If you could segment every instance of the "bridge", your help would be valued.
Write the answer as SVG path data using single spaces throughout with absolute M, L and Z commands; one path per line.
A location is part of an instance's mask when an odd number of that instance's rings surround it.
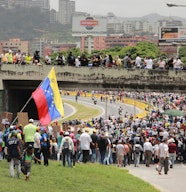
M 59 88 L 63 90 L 72 90 L 76 89 L 83 90 L 126 90 L 151 91 L 180 92 L 185 93 L 186 87 L 186 72 L 183 70 L 179 71 L 171 70 L 161 70 L 131 69 L 104 68 L 100 67 L 82 67 L 60 66 L 55 66 L 55 69 L 58 82 Z M 38 87 L 41 82 L 48 74 L 52 67 L 47 65 L 42 66 L 38 66 L 30 65 L 21 66 L 10 64 L 5 64 L 1 66 L 0 73 L 0 112 L 7 111 L 15 113 L 21 109 L 30 97 L 32 92 Z M 25 109 L 25 111 L 36 111 L 34 102 L 31 100 L 30 104 Z M 33 114 L 34 117 L 38 114 Z

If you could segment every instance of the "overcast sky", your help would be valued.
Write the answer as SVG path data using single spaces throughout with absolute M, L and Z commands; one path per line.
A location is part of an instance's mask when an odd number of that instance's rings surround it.
M 166 6 L 166 3 L 170 3 L 170 1 L 164 0 L 75 0 L 76 4 L 76 11 L 80 11 L 89 13 L 93 15 L 99 14 L 105 16 L 108 12 L 112 12 L 113 13 L 118 17 L 139 17 L 144 16 L 151 13 L 157 13 L 163 16 L 175 16 L 182 17 L 186 18 L 186 7 L 170 7 Z M 182 5 L 186 5 L 186 0 L 172 0 L 171 3 L 173 4 Z M 50 0 L 52 8 L 57 9 L 58 5 L 58 0 Z

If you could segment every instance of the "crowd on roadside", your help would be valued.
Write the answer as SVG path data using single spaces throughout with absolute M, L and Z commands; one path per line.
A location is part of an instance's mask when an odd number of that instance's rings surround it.
M 78 56 L 73 55 L 71 51 L 66 58 L 62 53 L 63 52 L 59 52 L 56 58 L 51 58 L 51 53 L 47 53 L 42 60 L 40 53 L 37 49 L 33 55 L 29 53 L 21 52 L 19 49 L 17 52 L 13 52 L 13 51 L 9 49 L 8 51 L 3 51 L 3 52 L 0 56 L 0 64 L 6 64 L 29 65 L 54 65 L 65 66 L 65 65 L 78 67 L 83 66 L 91 67 L 95 67 L 114 68 L 121 69 L 125 68 L 130 69 L 134 68 L 135 69 L 148 69 L 171 70 L 184 70 L 185 68 L 183 63 L 179 57 L 172 57 L 168 59 L 166 59 L 162 57 L 158 59 L 153 59 L 147 56 L 145 58 L 141 58 L 139 54 L 136 54 L 136 58 L 132 58 L 130 54 L 127 54 L 123 59 L 119 56 L 114 57 L 110 54 L 105 54 L 105 55 L 98 53 L 99 54 L 94 54 L 90 57 L 87 57 L 85 53 L 82 53 L 82 55 Z
M 25 180 L 29 180 L 32 158 L 35 164 L 42 164 L 42 160 L 45 166 L 49 166 L 49 159 L 61 161 L 64 167 L 67 161 L 68 167 L 75 167 L 76 163 L 86 163 L 88 162 L 105 164 L 106 165 L 115 164 L 118 166 L 127 166 L 133 163 L 136 167 L 140 166 L 140 162 L 145 163 L 148 168 L 152 163 L 156 164 L 158 173 L 161 174 L 162 167 L 164 167 L 164 173 L 167 174 L 169 169 L 174 167 L 174 161 L 186 161 L 186 122 L 185 115 L 181 116 L 170 116 L 163 112 L 169 109 L 177 109 L 181 111 L 185 111 L 185 100 L 186 98 L 184 94 L 170 93 L 158 93 L 152 92 L 148 93 L 130 92 L 114 92 L 110 91 L 109 95 L 115 95 L 119 100 L 120 96 L 135 98 L 147 102 L 151 102 L 152 105 L 157 107 L 149 109 L 149 115 L 143 118 L 139 118 L 127 112 L 121 114 L 117 117 L 110 114 L 107 119 L 101 118 L 94 118 L 90 121 L 72 120 L 74 121 L 64 121 L 60 130 L 54 135 L 53 124 L 46 127 L 35 125 L 33 119 L 29 119 L 29 124 L 23 127 L 22 125 L 11 125 L 6 121 L 4 131 L 0 131 L 0 160 L 6 158 L 10 163 L 10 175 L 14 178 L 14 165 L 17 169 L 17 176 L 18 178 L 21 170 L 21 163 L 24 151 L 25 155 L 25 162 L 24 167 L 25 173 Z M 80 92 L 79 96 L 85 93 Z

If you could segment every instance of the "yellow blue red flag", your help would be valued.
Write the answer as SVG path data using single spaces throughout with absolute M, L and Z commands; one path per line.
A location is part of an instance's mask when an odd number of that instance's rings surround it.
M 39 120 L 41 125 L 47 125 L 51 123 L 52 121 L 64 116 L 64 110 L 62 102 L 62 99 L 59 90 L 55 72 L 54 67 L 53 67 L 46 78 L 45 79 L 42 83 L 32 94 L 32 98 L 34 99 L 38 112 Z

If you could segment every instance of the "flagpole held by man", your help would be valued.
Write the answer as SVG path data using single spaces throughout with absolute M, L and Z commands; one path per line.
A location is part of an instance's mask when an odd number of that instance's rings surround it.
M 64 117 L 64 110 L 61 97 L 58 86 L 56 76 L 54 67 L 53 67 L 46 78 L 45 79 L 37 89 L 32 93 L 32 97 L 34 100 L 38 111 L 38 115 L 40 123 L 42 126 L 50 124 L 53 121 L 61 117 Z

